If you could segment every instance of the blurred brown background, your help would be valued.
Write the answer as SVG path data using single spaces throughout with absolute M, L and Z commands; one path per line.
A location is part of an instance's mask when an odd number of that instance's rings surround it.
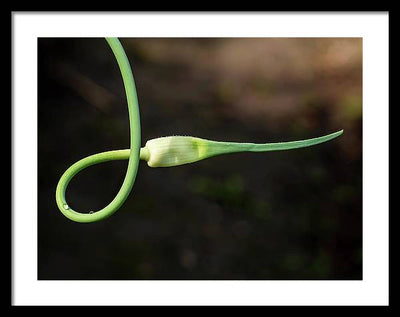
M 141 161 L 133 191 L 121 209 L 107 220 L 91 224 L 75 223 L 64 217 L 56 207 L 55 189 L 60 176 L 72 164 L 83 157 L 103 151 L 127 148 L 129 144 L 128 114 L 121 76 L 113 54 L 104 39 L 40 38 L 38 42 L 39 193 L 38 202 L 38 279 L 362 279 L 362 39 L 354 38 L 121 38 L 133 69 L 140 106 L 143 145 L 148 139 L 169 135 L 190 135 L 214 140 L 258 143 L 288 141 L 316 137 L 344 129 L 344 134 L 335 140 L 309 148 L 281 152 L 237 154 L 222 156 L 175 168 L 152 169 Z M 127 162 L 110 162 L 86 169 L 72 180 L 67 191 L 67 201 L 73 209 L 83 212 L 100 209 L 111 201 L 119 189 L 125 174 Z

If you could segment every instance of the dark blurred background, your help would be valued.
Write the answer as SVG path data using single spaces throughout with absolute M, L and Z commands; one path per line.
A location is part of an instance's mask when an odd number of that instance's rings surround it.
M 129 147 L 128 113 L 122 79 L 115 59 L 106 41 L 101 38 L 39 38 L 38 43 L 38 128 L 39 140 L 38 163 L 38 279 L 192 279 L 362 279 L 362 38 L 121 38 L 122 43 L 130 60 L 135 79 L 140 107 L 143 145 L 151 138 L 170 135 L 190 135 L 214 140 L 259 143 L 297 140 L 320 136 L 344 129 L 344 134 L 330 142 L 308 148 L 280 152 L 235 154 L 217 157 L 181 167 L 152 169 L 141 161 L 133 190 L 122 208 L 105 221 L 89 224 L 75 223 L 63 216 L 56 206 L 55 189 L 60 176 L 72 164 L 83 157 L 99 152 Z M 111 201 L 121 186 L 127 166 L 127 160 L 97 165 L 83 171 L 72 180 L 66 194 L 69 205 L 80 213 L 101 209 Z

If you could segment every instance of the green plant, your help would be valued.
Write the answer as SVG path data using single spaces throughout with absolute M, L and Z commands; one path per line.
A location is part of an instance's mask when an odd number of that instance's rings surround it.
M 304 140 L 288 142 L 258 144 L 250 143 L 219 142 L 188 136 L 171 136 L 158 138 L 150 140 L 141 149 L 140 119 L 137 95 L 133 76 L 128 59 L 120 42 L 117 38 L 105 38 L 112 50 L 118 63 L 122 76 L 128 104 L 130 129 L 130 149 L 103 152 L 89 156 L 80 160 L 68 168 L 61 177 L 56 188 L 56 201 L 59 209 L 65 216 L 72 220 L 83 223 L 99 221 L 108 217 L 120 208 L 130 193 L 136 178 L 139 160 L 145 160 L 150 167 L 171 167 L 195 162 L 204 159 L 223 154 L 242 152 L 260 152 L 295 149 L 315 145 L 332 139 L 342 134 L 343 130 L 321 137 Z M 121 188 L 113 200 L 105 207 L 99 211 L 88 213 L 80 213 L 75 211 L 67 204 L 65 196 L 67 186 L 73 177 L 82 170 L 92 165 L 113 160 L 125 160 L 128 159 L 128 168 Z

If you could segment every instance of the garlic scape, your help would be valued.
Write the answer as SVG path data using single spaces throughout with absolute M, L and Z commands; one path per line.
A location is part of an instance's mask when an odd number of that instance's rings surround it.
M 130 149 L 116 150 L 99 153 L 83 158 L 72 165 L 63 173 L 56 187 L 56 203 L 61 212 L 68 218 L 74 221 L 84 223 L 99 221 L 108 217 L 121 207 L 131 192 L 136 178 L 140 159 L 145 160 L 150 167 L 172 167 L 195 162 L 222 154 L 245 152 L 262 152 L 295 149 L 314 145 L 331 140 L 342 134 L 343 130 L 327 135 L 305 140 L 261 144 L 213 141 L 190 136 L 170 136 L 153 139 L 146 142 L 145 146 L 141 148 L 141 137 L 139 107 L 134 80 L 129 61 L 121 44 L 117 38 L 106 38 L 107 42 L 112 50 L 121 72 L 127 99 L 130 129 Z M 83 213 L 75 211 L 66 201 L 66 189 L 72 178 L 78 173 L 89 166 L 113 160 L 128 160 L 128 165 L 126 175 L 119 191 L 112 201 L 106 206 L 100 210 Z

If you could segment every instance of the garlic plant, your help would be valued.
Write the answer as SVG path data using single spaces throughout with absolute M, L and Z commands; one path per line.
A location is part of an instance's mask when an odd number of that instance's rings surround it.
M 121 207 L 131 191 L 137 175 L 139 160 L 144 160 L 151 168 L 162 167 L 169 167 L 192 163 L 218 155 L 241 152 L 262 152 L 295 149 L 314 145 L 328 141 L 342 134 L 343 130 L 324 136 L 305 140 L 286 142 L 258 144 L 250 143 L 223 142 L 208 140 L 190 136 L 170 136 L 153 139 L 146 142 L 145 146 L 141 148 L 140 120 L 138 103 L 134 79 L 128 59 L 121 44 L 117 38 L 106 38 L 106 39 L 114 54 L 119 66 L 123 79 L 128 105 L 130 129 L 130 149 L 109 151 L 92 155 L 82 159 L 68 168 L 61 177 L 56 188 L 56 201 L 59 209 L 65 216 L 74 221 L 83 223 L 99 221 L 108 217 Z M 113 160 L 125 160 L 128 159 L 128 168 L 122 186 L 113 200 L 104 208 L 96 212 L 82 213 L 75 211 L 67 204 L 65 196 L 67 186 L 72 178 L 80 171 L 92 165 Z

